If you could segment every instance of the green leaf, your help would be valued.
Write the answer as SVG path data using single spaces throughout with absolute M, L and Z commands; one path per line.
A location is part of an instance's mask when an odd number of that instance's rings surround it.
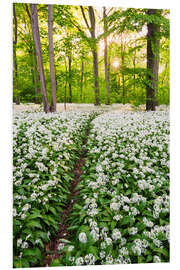
M 69 240 L 65 239 L 61 238 L 63 239 L 59 239 L 61 243 L 62 242 L 67 243 L 71 243 Z
M 146 259 L 146 262 L 152 262 L 153 260 L 153 259 L 152 255 L 148 255 Z
M 79 228 L 79 225 L 73 225 L 75 226 L 71 226 L 66 229 L 70 231 L 71 230 L 75 230 L 73 229 Z
M 82 206 L 81 206 L 78 204 L 74 204 L 73 208 L 75 209 L 82 210 Z
M 132 218 L 128 216 L 129 217 L 126 217 L 122 218 L 121 223 L 121 225 L 125 225 L 131 222 L 132 220 Z
M 153 251 L 156 252 L 157 252 L 164 255 L 166 257 L 170 256 L 169 255 L 168 251 L 164 249 L 158 248 L 154 248 Z
M 23 256 L 28 256 L 26 257 L 30 256 L 31 258 L 31 256 L 34 257 L 38 257 L 38 260 L 41 256 L 41 250 L 40 252 L 39 248 L 36 248 L 32 249 L 25 249 L 23 252 Z
M 98 260 L 99 259 L 98 254 L 98 248 L 94 246 L 91 246 L 88 248 L 88 252 L 93 254 L 96 258 Z
M 33 220 L 29 222 L 27 222 L 26 226 L 29 227 L 35 227 L 43 229 L 42 228 L 42 227 L 39 221 Z
M 143 263 L 144 261 L 144 257 L 142 256 L 138 256 L 138 263 Z
M 49 240 L 48 239 L 47 233 L 40 231 L 36 231 L 35 234 L 37 238 L 41 238 L 45 241 Z
M 138 228 L 138 232 L 139 231 L 145 230 L 143 229 L 147 227 L 146 226 L 143 222 L 141 223 L 137 223 L 136 226 Z
M 49 209 L 56 217 L 57 214 L 56 209 L 54 207 L 50 206 Z
M 42 215 L 38 213 L 34 213 L 34 214 L 29 215 L 27 219 L 28 220 L 30 220 L 35 219 L 39 217 L 40 218 L 42 218 Z
M 145 215 L 153 218 L 153 214 L 149 211 L 148 210 L 144 210 L 143 213 Z
M 59 259 L 56 259 L 52 261 L 50 265 L 51 266 L 61 266 L 62 264 L 61 265 Z
M 30 266 L 27 260 L 23 258 L 19 259 L 14 260 L 14 266 L 17 268 L 26 268 L 30 267 Z
M 115 227 L 117 223 L 116 221 L 112 221 L 111 224 L 111 229 L 113 230 Z

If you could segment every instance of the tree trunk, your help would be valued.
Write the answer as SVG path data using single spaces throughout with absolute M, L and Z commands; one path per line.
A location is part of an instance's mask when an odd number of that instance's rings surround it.
M 17 39 L 17 19 L 15 5 L 13 2 L 13 11 L 14 23 L 15 27 L 14 32 L 13 49 L 13 56 L 14 72 L 14 88 L 15 88 L 17 92 L 18 90 L 18 69 L 16 53 Z M 20 98 L 19 94 L 17 94 L 16 99 L 16 104 L 19 105 L 20 103 Z
M 38 100 L 38 94 L 40 89 L 38 87 L 38 75 L 37 64 L 35 51 L 34 44 L 32 45 L 34 46 L 30 45 L 29 54 L 31 65 L 30 70 L 31 68 L 32 79 L 32 83 L 34 87 L 35 92 L 34 101 L 37 105 L 39 103 Z
M 82 103 L 82 96 L 83 90 L 83 86 L 84 72 L 84 61 L 82 58 L 81 69 L 81 86 L 80 90 L 81 88 L 80 95 L 80 99 Z
M 89 13 L 89 17 L 91 25 L 90 31 L 91 35 L 92 42 L 91 43 L 91 49 L 93 57 L 93 65 L 94 81 L 95 101 L 94 105 L 98 105 L 100 104 L 99 99 L 99 83 L 98 66 L 98 60 L 97 47 L 95 33 L 95 16 L 94 11 L 92 6 L 89 6 L 88 11 Z
M 163 86 L 164 82 L 165 78 L 166 78 L 166 74 L 168 69 L 168 62 L 167 60 L 165 64 L 165 67 L 164 71 L 165 69 L 164 75 L 162 79 L 162 82 L 161 82 Z
M 147 24 L 147 30 L 148 28 L 147 37 L 147 80 L 148 82 L 146 88 L 146 109 L 147 111 L 152 110 L 154 111 L 157 104 L 157 100 L 156 99 L 158 91 L 158 79 L 159 59 L 159 51 L 160 41 L 157 36 L 160 30 L 159 25 L 157 25 L 153 22 Z M 155 15 L 157 11 L 154 9 L 150 9 L 147 11 L 147 15 Z
M 39 95 L 41 91 L 39 87 L 39 74 L 37 64 L 37 58 L 35 50 L 33 52 L 33 64 L 34 76 L 35 92 L 35 102 L 36 104 L 40 104 L 41 102 L 39 96 Z
M 53 5 L 48 5 L 48 28 L 49 46 L 49 54 L 50 72 L 51 82 L 52 98 L 52 102 L 51 111 L 54 112 L 56 111 L 56 82 L 55 77 L 54 60 L 54 54 L 53 37 Z
M 86 95 L 87 83 L 87 65 L 85 61 L 84 66 L 84 86 L 83 97 L 83 101 L 84 103 L 86 99 Z
M 93 56 L 93 65 L 94 79 L 95 95 L 95 104 L 93 105 L 100 105 L 99 98 L 99 84 L 98 77 L 99 79 L 98 72 L 98 57 L 97 50 L 95 50 L 92 52 Z
M 43 105 L 45 113 L 50 112 L 50 108 L 47 96 L 46 85 L 45 77 L 44 72 L 42 57 L 41 48 L 40 38 L 39 31 L 38 19 L 37 8 L 37 4 L 30 4 L 31 15 L 32 29 L 33 37 L 35 44 L 36 52 L 38 60 L 40 76 L 41 86 L 41 90 Z
M 134 94 L 136 97 L 136 47 L 134 52 L 133 67 L 133 74 L 134 72 L 133 77 L 133 82 Z M 136 40 L 135 42 L 135 48 L 136 46 Z
M 104 40 L 104 56 L 105 72 L 105 76 L 106 88 L 107 94 L 106 101 L 106 105 L 109 105 L 110 104 L 110 100 L 109 93 L 110 95 L 109 79 L 108 61 L 108 52 L 107 41 L 107 37 L 105 37 Z M 106 13 L 106 9 L 104 6 L 103 11 L 104 27 L 104 33 L 107 32 L 108 28 L 107 27 L 106 17 L 107 17 Z
M 66 110 L 66 103 L 67 89 L 67 70 L 66 57 L 65 60 L 65 74 L 66 78 L 65 83 L 64 96 L 64 110 Z
M 68 58 L 69 68 L 69 103 L 72 103 L 72 91 L 71 76 L 71 68 L 72 58 L 71 53 Z
M 91 25 L 89 27 L 88 21 L 84 12 L 84 10 L 82 6 L 80 6 L 83 17 L 86 25 L 91 35 L 91 39 L 89 43 L 91 48 L 91 50 L 93 57 L 93 64 L 94 82 L 94 86 L 95 100 L 94 105 L 100 105 L 99 96 L 99 83 L 98 66 L 98 58 L 97 47 L 97 43 L 95 33 L 95 28 L 96 24 L 94 10 L 92 6 L 90 6 L 88 7 L 88 11 L 90 22 Z
M 35 97 L 34 102 L 37 104 L 41 103 L 40 102 L 39 95 L 41 91 L 40 92 L 39 83 L 39 74 L 37 64 L 37 59 L 35 46 L 34 41 L 33 39 L 33 43 L 31 47 L 30 48 L 30 54 L 31 54 L 30 56 L 32 60 L 32 79 L 34 87 L 35 93 Z M 28 5 L 29 4 L 25 3 L 25 8 L 28 16 L 30 20 L 31 26 L 32 29 L 32 24 L 31 15 L 29 10 Z
M 93 63 L 94 80 L 95 94 L 95 101 L 94 105 L 100 105 L 99 96 L 99 82 L 98 65 L 98 57 L 97 48 L 95 32 L 95 26 L 96 22 L 95 21 L 95 17 L 94 10 L 92 6 L 89 6 L 88 10 L 89 14 L 90 21 L 91 25 L 90 31 L 92 40 L 92 44 L 91 49 L 92 47 Z
M 124 71 L 124 51 L 122 37 L 121 35 L 121 59 L 122 73 L 121 71 L 122 77 L 122 92 L 123 100 L 123 104 L 125 104 L 125 86 Z

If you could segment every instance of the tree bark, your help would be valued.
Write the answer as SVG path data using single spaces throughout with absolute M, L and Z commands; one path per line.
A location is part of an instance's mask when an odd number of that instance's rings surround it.
M 160 30 L 159 25 L 157 25 L 153 22 L 147 24 L 147 30 L 148 28 L 147 37 L 147 80 L 148 82 L 146 88 L 146 109 L 147 111 L 151 110 L 154 111 L 157 104 L 158 83 L 158 79 L 159 61 L 159 51 L 160 41 L 158 37 L 158 34 Z M 150 9 L 147 11 L 147 15 L 154 15 L 156 14 L 157 10 L 153 9 Z
M 93 55 L 93 70 L 95 79 L 94 79 L 95 95 L 95 102 L 94 104 L 95 106 L 100 105 L 99 98 L 99 84 L 98 77 L 99 79 L 98 70 L 98 59 L 97 48 L 95 51 L 94 49 L 92 53 Z
M 33 39 L 32 43 L 33 43 L 31 47 L 30 48 L 30 54 L 31 54 L 30 56 L 32 60 L 32 79 L 34 87 L 35 92 L 35 96 L 34 101 L 37 105 L 38 104 L 41 102 L 39 98 L 39 95 L 41 91 L 39 87 L 39 73 L 37 65 L 37 59 L 35 46 L 34 41 Z M 31 28 L 32 28 L 32 24 L 31 15 L 29 10 L 28 5 L 29 4 L 25 3 L 25 9 L 29 18 L 31 24 Z
M 34 76 L 35 92 L 35 102 L 36 104 L 40 104 L 41 102 L 39 96 L 39 95 L 41 91 L 39 87 L 39 79 L 40 81 L 39 74 L 37 64 L 37 58 L 35 50 L 33 52 L 33 64 Z
M 50 112 L 50 108 L 47 96 L 46 83 L 45 79 L 43 63 L 42 58 L 41 47 L 39 31 L 38 19 L 37 8 L 37 4 L 30 4 L 31 15 L 32 29 L 33 37 L 35 44 L 36 52 L 38 60 L 40 76 L 41 86 L 41 90 L 43 105 L 45 113 Z
M 105 71 L 105 75 L 106 89 L 107 93 L 106 98 L 106 105 L 109 105 L 110 103 L 110 99 L 109 94 L 110 94 L 109 77 L 108 60 L 108 52 L 107 41 L 107 37 L 104 37 L 104 59 Z M 106 33 L 108 29 L 106 19 L 107 15 L 106 13 L 106 9 L 107 8 L 103 7 L 103 11 L 104 27 L 104 33 Z
M 87 85 L 87 69 L 88 71 L 87 67 L 87 63 L 85 61 L 84 64 L 84 85 L 83 98 L 83 102 L 85 102 L 86 98 L 86 97 L 87 91 L 86 93 Z
M 122 69 L 121 75 L 122 73 L 122 92 L 123 100 L 123 104 L 125 104 L 125 93 L 126 95 L 125 90 L 125 86 L 124 71 L 124 50 L 122 36 L 121 37 L 121 64 L 122 68 L 121 71 Z
M 83 90 L 83 86 L 84 72 L 84 61 L 82 58 L 81 67 L 81 86 L 80 90 L 81 88 L 80 95 L 80 99 L 82 103 L 82 96 Z
M 69 103 L 72 103 L 72 91 L 71 76 L 71 68 L 72 58 L 71 53 L 68 57 L 69 71 Z
M 91 26 L 90 30 L 92 41 L 92 46 L 93 64 L 94 79 L 95 95 L 95 101 L 94 105 L 100 105 L 99 96 L 99 82 L 98 65 L 98 57 L 97 48 L 95 32 L 95 24 L 96 26 L 94 10 L 92 6 L 89 6 L 88 13 L 89 11 L 89 15 Z
M 48 28 L 49 46 L 49 56 L 50 70 L 51 84 L 52 102 L 51 111 L 54 112 L 56 111 L 56 82 L 55 77 L 54 60 L 54 54 L 53 37 L 53 5 L 48 5 Z
M 98 65 L 98 61 L 97 44 L 95 32 L 95 28 L 96 24 L 94 10 L 92 6 L 90 6 L 88 7 L 88 11 L 90 22 L 90 27 L 87 20 L 82 6 L 81 5 L 81 10 L 84 20 L 91 35 L 91 39 L 90 44 L 91 50 L 93 57 L 93 64 L 94 82 L 94 86 L 95 100 L 94 105 L 100 105 L 99 94 L 99 82 Z
M 65 57 L 64 61 L 65 59 L 65 76 L 66 78 L 65 83 L 64 96 L 64 110 L 66 110 L 66 103 L 67 89 L 67 70 L 66 57 Z
M 134 95 L 136 95 L 136 47 L 134 52 L 133 67 L 133 74 L 134 72 L 133 77 L 133 81 Z M 135 42 L 135 48 L 136 46 L 136 40 Z
M 14 32 L 13 49 L 13 56 L 14 72 L 14 87 L 16 90 L 17 92 L 18 88 L 18 69 L 16 53 L 17 39 L 17 19 L 15 5 L 13 2 L 13 9 L 14 25 L 15 25 Z M 19 105 L 20 103 L 20 97 L 18 93 L 16 99 L 16 104 Z

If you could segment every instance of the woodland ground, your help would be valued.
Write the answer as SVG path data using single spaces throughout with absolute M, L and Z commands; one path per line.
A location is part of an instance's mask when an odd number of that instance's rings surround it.
M 14 203 L 13 207 L 14 225 L 13 235 L 14 247 L 14 267 L 76 265 L 167 262 L 169 261 L 169 118 L 168 107 L 163 105 L 157 107 L 157 112 L 142 112 L 146 107 L 135 108 L 128 104 L 115 104 L 111 106 L 102 105 L 98 107 L 91 104 L 67 104 L 67 111 L 64 113 L 64 104 L 57 104 L 57 113 L 43 113 L 39 105 L 30 104 L 14 105 L 13 146 L 14 155 L 13 180 Z
M 102 110 L 108 111 L 112 110 L 123 111 L 123 110 L 128 111 L 136 110 L 145 111 L 145 104 L 140 105 L 136 107 L 131 105 L 132 104 L 117 104 L 107 105 L 103 104 L 99 106 L 95 106 L 92 104 L 83 104 L 71 103 L 67 103 L 66 105 L 66 109 L 67 111 L 78 110 L 83 111 Z M 39 104 L 29 103 L 17 105 L 14 102 L 13 105 L 13 110 L 16 111 L 36 110 L 38 110 L 42 109 L 42 108 Z M 169 106 L 165 105 L 160 105 L 156 107 L 157 112 L 158 111 L 160 110 L 165 111 L 169 110 Z M 57 103 L 57 112 L 64 111 L 64 103 Z

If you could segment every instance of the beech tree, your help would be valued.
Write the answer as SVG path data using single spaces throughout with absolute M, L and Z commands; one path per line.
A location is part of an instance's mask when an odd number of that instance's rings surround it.
M 14 74 L 14 87 L 18 93 L 18 70 L 17 59 L 16 53 L 17 39 L 17 18 L 16 13 L 15 4 L 13 4 L 13 10 L 14 26 L 14 32 L 13 49 L 13 58 Z M 17 93 L 16 99 L 16 103 L 17 105 L 20 104 L 20 98 L 19 94 Z
M 49 55 L 50 71 L 51 83 L 52 101 L 51 111 L 54 112 L 56 111 L 56 82 L 55 77 L 54 60 L 54 54 L 53 37 L 53 5 L 48 5 L 48 28 L 49 46 Z
M 95 16 L 93 7 L 91 6 L 88 7 L 88 11 L 90 23 L 90 26 L 89 24 L 84 11 L 83 7 L 81 5 L 81 11 L 86 25 L 91 35 L 91 37 L 90 44 L 93 57 L 93 65 L 94 79 L 95 97 L 95 101 L 94 105 L 100 105 L 99 94 L 99 82 L 98 65 L 98 59 L 97 44 L 96 33 L 95 35 L 96 23 Z
M 83 87 L 84 73 L 84 60 L 82 55 L 81 60 L 81 77 L 80 92 L 80 99 L 82 102 L 82 97 Z
M 154 111 L 157 104 L 158 81 L 159 60 L 159 56 L 160 35 L 160 27 L 158 23 L 159 22 L 152 21 L 147 24 L 147 77 L 146 98 L 146 110 L 152 110 Z M 148 9 L 147 14 L 149 16 L 157 15 L 161 11 L 154 9 Z
M 41 91 L 39 85 L 39 73 L 37 63 L 36 49 L 35 48 L 34 40 L 30 37 L 30 46 L 29 51 L 31 59 L 32 65 L 31 71 L 32 73 L 32 79 L 34 87 L 35 92 L 35 96 L 34 101 L 36 104 L 40 103 L 40 99 L 39 96 Z M 27 14 L 30 21 L 31 29 L 32 31 L 32 27 L 31 14 L 29 10 L 27 2 L 26 4 L 25 2 L 24 6 Z
M 106 104 L 109 105 L 110 103 L 110 99 L 109 95 L 110 93 L 109 76 L 109 71 L 108 54 L 107 37 L 106 35 L 104 38 L 104 57 L 105 73 L 106 90 L 107 91 Z M 103 7 L 103 12 L 104 28 L 104 33 L 106 33 L 108 29 L 107 22 L 107 20 L 106 7 Z
M 46 82 L 44 72 L 43 62 L 42 57 L 41 47 L 40 38 L 38 21 L 37 4 L 30 4 L 31 15 L 32 29 L 33 37 L 35 45 L 37 57 L 38 59 L 39 68 L 41 85 L 41 88 L 42 100 L 45 113 L 50 112 L 50 106 L 48 100 L 46 88 Z

